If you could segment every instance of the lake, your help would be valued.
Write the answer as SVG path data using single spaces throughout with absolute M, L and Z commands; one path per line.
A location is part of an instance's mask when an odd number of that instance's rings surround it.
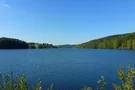
M 103 74 L 104 77 L 105 75 L 105 81 L 109 82 L 108 83 L 107 90 L 113 90 L 112 87 L 112 83 L 119 83 L 117 76 L 117 69 L 118 71 L 120 65 L 122 65 L 125 69 L 130 63 L 131 67 L 135 68 L 135 51 L 133 50 L 113 50 L 93 49 L 37 49 L 33 50 L 30 49 L 26 50 L 0 50 L 0 72 L 4 74 L 12 72 L 14 72 L 14 75 L 18 75 L 19 76 L 24 74 L 27 78 L 29 84 L 34 86 L 36 82 L 39 77 L 41 81 L 42 79 L 42 85 L 44 89 L 44 90 L 52 84 L 54 84 L 54 90 L 79 90 L 85 86 L 83 85 L 90 86 L 95 90 L 97 86 L 97 82 Z

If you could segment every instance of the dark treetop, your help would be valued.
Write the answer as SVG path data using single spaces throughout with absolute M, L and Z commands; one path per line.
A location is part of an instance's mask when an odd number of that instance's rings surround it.
M 29 46 L 25 41 L 17 40 L 19 39 L 7 38 L 4 37 L 0 38 L 0 49 L 25 49 L 29 48 Z
M 51 44 L 43 43 L 44 44 L 38 43 L 30 42 L 32 43 L 27 43 L 29 44 L 29 48 L 32 49 L 39 48 L 37 49 L 50 48 L 57 48 L 57 47 Z
M 10 38 L 3 37 L 1 38 L 0 39 L 0 49 L 29 49 L 29 48 L 33 49 L 40 48 L 57 48 L 51 44 L 43 43 L 44 44 L 36 43 L 28 43 L 24 41 L 18 39 Z

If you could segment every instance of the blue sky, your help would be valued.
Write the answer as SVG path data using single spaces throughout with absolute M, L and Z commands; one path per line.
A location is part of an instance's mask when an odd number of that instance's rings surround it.
M 0 0 L 0 37 L 4 36 L 7 37 L 11 37 L 20 39 L 30 42 L 28 41 L 41 42 L 45 42 L 54 44 L 58 45 L 59 44 L 76 44 L 85 42 L 94 39 L 110 35 L 122 33 L 133 32 L 135 31 L 135 0 Z

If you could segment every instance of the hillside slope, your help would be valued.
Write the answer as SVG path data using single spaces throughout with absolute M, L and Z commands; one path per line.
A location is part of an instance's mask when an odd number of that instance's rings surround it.
M 97 48 L 102 49 L 135 49 L 135 32 L 131 33 L 123 34 L 121 34 L 109 36 L 102 38 L 94 40 L 84 43 L 77 45 L 76 48 L 88 48 L 99 49 Z
M 29 45 L 24 41 L 17 39 L 11 38 L 7 38 L 4 37 L 0 38 L 0 49 L 28 49 L 29 47 Z
M 37 49 L 50 48 L 57 48 L 57 47 L 51 44 L 43 43 L 44 44 L 40 43 L 33 43 L 35 42 L 29 43 L 18 39 L 12 38 L 11 38 L 4 37 L 0 38 L 0 49 Z

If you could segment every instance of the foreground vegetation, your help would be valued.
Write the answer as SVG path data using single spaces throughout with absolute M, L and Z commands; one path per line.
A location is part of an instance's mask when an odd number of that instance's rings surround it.
M 14 80 L 13 73 L 9 74 L 11 75 L 6 75 L 4 78 L 1 73 L 0 76 L 0 90 L 42 90 L 41 83 L 41 81 L 39 80 L 37 81 L 37 85 L 32 87 L 29 87 L 26 80 L 25 76 L 20 77 L 16 77 Z M 51 85 L 50 88 L 46 89 L 48 90 L 52 90 L 53 89 L 53 85 Z
M 25 76 L 19 77 L 21 78 L 17 77 L 15 78 L 17 79 L 13 79 L 13 73 L 10 74 L 12 75 L 7 75 L 3 78 L 1 74 L 0 75 L 0 90 L 46 90 L 46 89 L 42 89 L 41 85 L 41 81 L 39 80 L 37 81 L 37 85 L 33 87 L 29 87 L 26 80 Z M 129 66 L 128 65 L 128 69 L 127 73 L 124 71 L 122 67 L 121 66 L 118 72 L 118 76 L 121 81 L 122 84 L 121 85 L 113 84 L 114 90 L 135 90 L 135 87 L 133 82 L 135 74 L 135 70 Z M 102 75 L 101 80 L 98 81 L 98 83 L 100 87 L 97 88 L 97 90 L 106 90 L 107 82 L 104 81 L 104 75 L 103 77 Z M 92 88 L 86 86 L 82 89 L 80 90 L 92 90 Z M 50 88 L 47 89 L 48 90 L 53 90 L 53 85 L 51 85 Z
M 128 71 L 125 72 L 121 66 L 118 72 L 117 71 L 118 76 L 121 81 L 122 84 L 121 85 L 113 84 L 113 86 L 114 90 L 135 90 L 135 86 L 133 80 L 134 82 L 135 70 L 129 66 L 128 67 Z M 104 81 L 104 75 L 103 77 L 102 75 L 101 80 L 98 81 L 98 84 L 100 84 L 100 87 L 96 89 L 99 90 L 106 90 L 107 82 Z M 81 90 L 91 90 L 93 89 L 89 87 L 85 87 Z
M 135 32 L 133 33 L 122 34 L 110 36 L 94 40 L 88 42 L 75 46 L 77 48 L 88 48 L 99 49 L 97 48 L 102 49 L 135 49 Z
M 28 48 L 32 49 L 36 49 L 49 48 L 56 48 L 56 46 L 51 45 L 53 44 L 42 43 L 44 44 L 38 43 L 28 43 L 24 41 L 17 39 L 11 38 L 7 38 L 4 37 L 0 38 L 0 49 L 30 49 Z

